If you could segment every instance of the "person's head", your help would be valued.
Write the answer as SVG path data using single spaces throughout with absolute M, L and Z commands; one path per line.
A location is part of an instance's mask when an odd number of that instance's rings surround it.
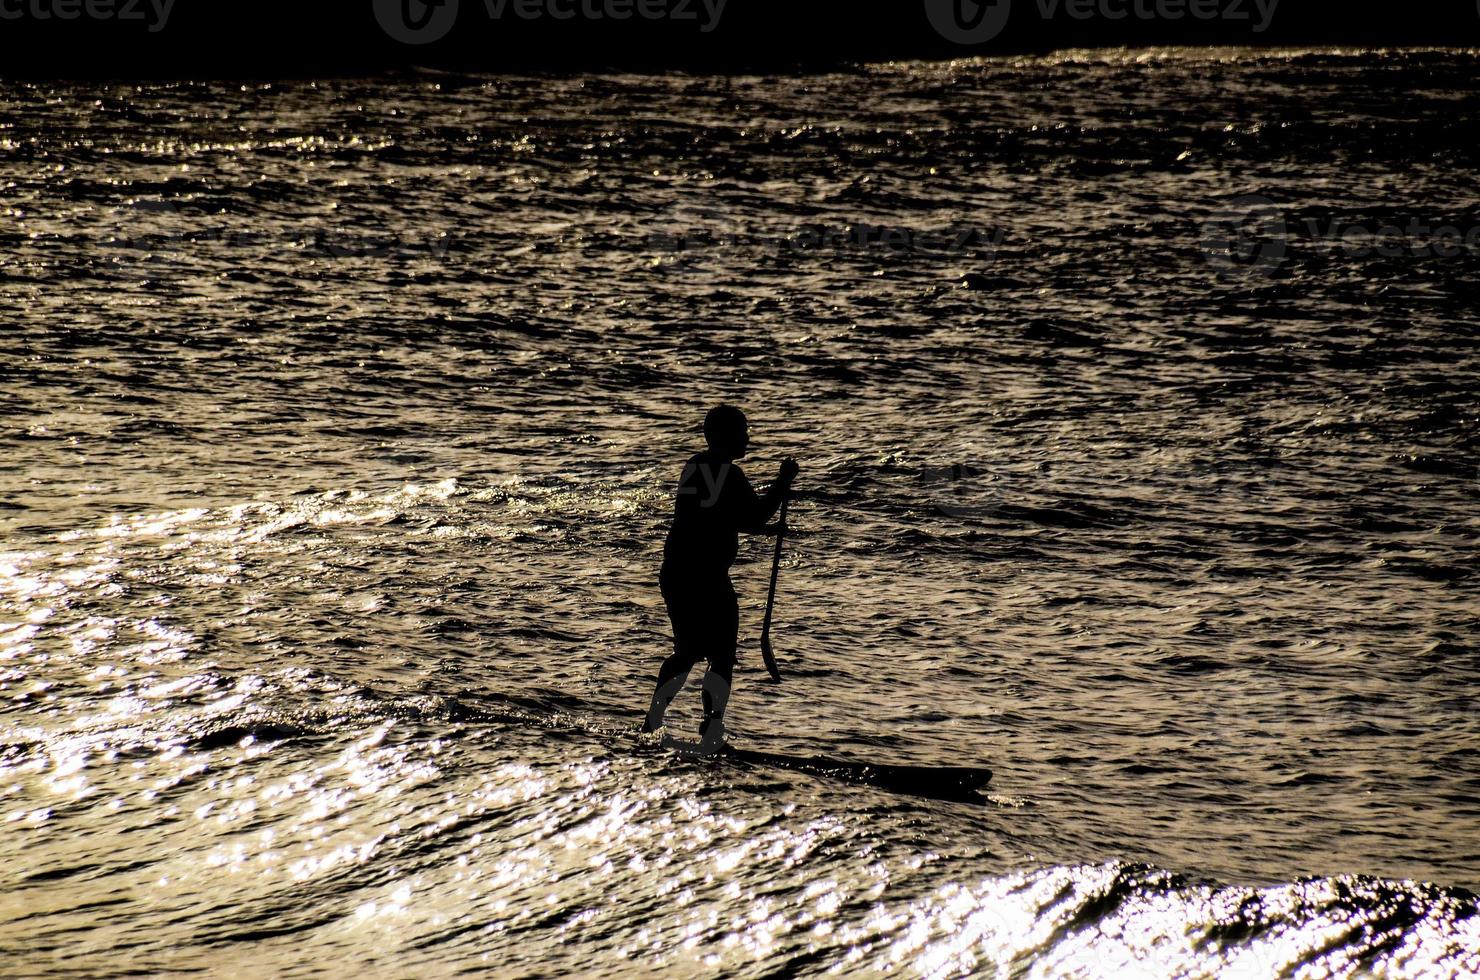
M 710 450 L 716 455 L 728 459 L 740 459 L 746 456 L 749 440 L 747 419 L 742 411 L 730 405 L 719 405 L 708 412 L 704 424 L 704 434 Z

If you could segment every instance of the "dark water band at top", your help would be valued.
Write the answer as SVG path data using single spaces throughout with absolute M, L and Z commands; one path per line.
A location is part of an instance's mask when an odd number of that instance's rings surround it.
M 7 0 L 0 39 L 0 64 L 8 77 L 157 79 L 329 77 L 422 67 L 461 71 L 678 70 L 704 72 L 835 68 L 863 62 L 1037 54 L 1067 49 L 1160 46 L 1247 47 L 1480 46 L 1480 14 L 1468 3 L 1432 4 L 1396 13 L 1385 7 L 1355 7 L 1332 0 L 1001 0 L 869 0 L 786 3 L 781 0 L 437 0 L 352 0 L 307 5 L 286 0 L 119 0 L 71 7 L 66 0 Z

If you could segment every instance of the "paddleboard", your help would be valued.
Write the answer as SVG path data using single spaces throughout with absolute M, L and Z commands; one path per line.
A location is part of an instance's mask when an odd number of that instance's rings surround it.
M 639 751 L 667 751 L 732 766 L 784 769 L 844 783 L 870 786 L 892 792 L 947 801 L 983 803 L 987 800 L 980 793 L 992 780 L 992 772 L 986 768 L 914 766 L 869 763 L 823 757 L 803 757 L 728 746 L 718 754 L 701 752 L 698 743 L 665 736 L 660 740 L 627 727 L 613 727 L 571 712 L 570 706 L 557 708 L 537 701 L 485 694 L 477 700 L 503 702 L 498 708 L 460 704 L 456 714 L 462 718 L 532 726 L 554 731 L 576 731 L 632 746 Z
M 975 802 L 982 801 L 979 792 L 991 782 L 992 772 L 986 768 L 913 766 L 861 762 L 823 757 L 802 757 L 726 746 L 720 753 L 702 753 L 698 743 L 669 738 L 664 738 L 661 747 L 689 756 L 712 759 L 724 763 L 776 768 L 806 773 L 823 778 L 884 789 L 889 791 L 936 799 Z

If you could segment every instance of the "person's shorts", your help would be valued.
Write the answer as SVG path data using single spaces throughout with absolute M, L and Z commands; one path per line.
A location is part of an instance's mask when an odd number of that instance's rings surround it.
M 688 668 L 705 659 L 716 670 L 734 670 L 738 632 L 738 598 L 727 575 L 690 574 L 665 567 L 660 575 L 660 585 L 673 629 L 675 653 Z

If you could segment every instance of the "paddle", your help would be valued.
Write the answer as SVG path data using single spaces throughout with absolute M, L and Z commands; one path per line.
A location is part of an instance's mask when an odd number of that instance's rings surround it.
M 786 525 L 786 518 L 788 499 L 783 497 L 779 517 L 768 598 L 764 617 L 761 641 L 763 659 L 773 683 L 781 683 L 781 676 L 775 660 L 770 638 L 770 634 L 783 541 Z

